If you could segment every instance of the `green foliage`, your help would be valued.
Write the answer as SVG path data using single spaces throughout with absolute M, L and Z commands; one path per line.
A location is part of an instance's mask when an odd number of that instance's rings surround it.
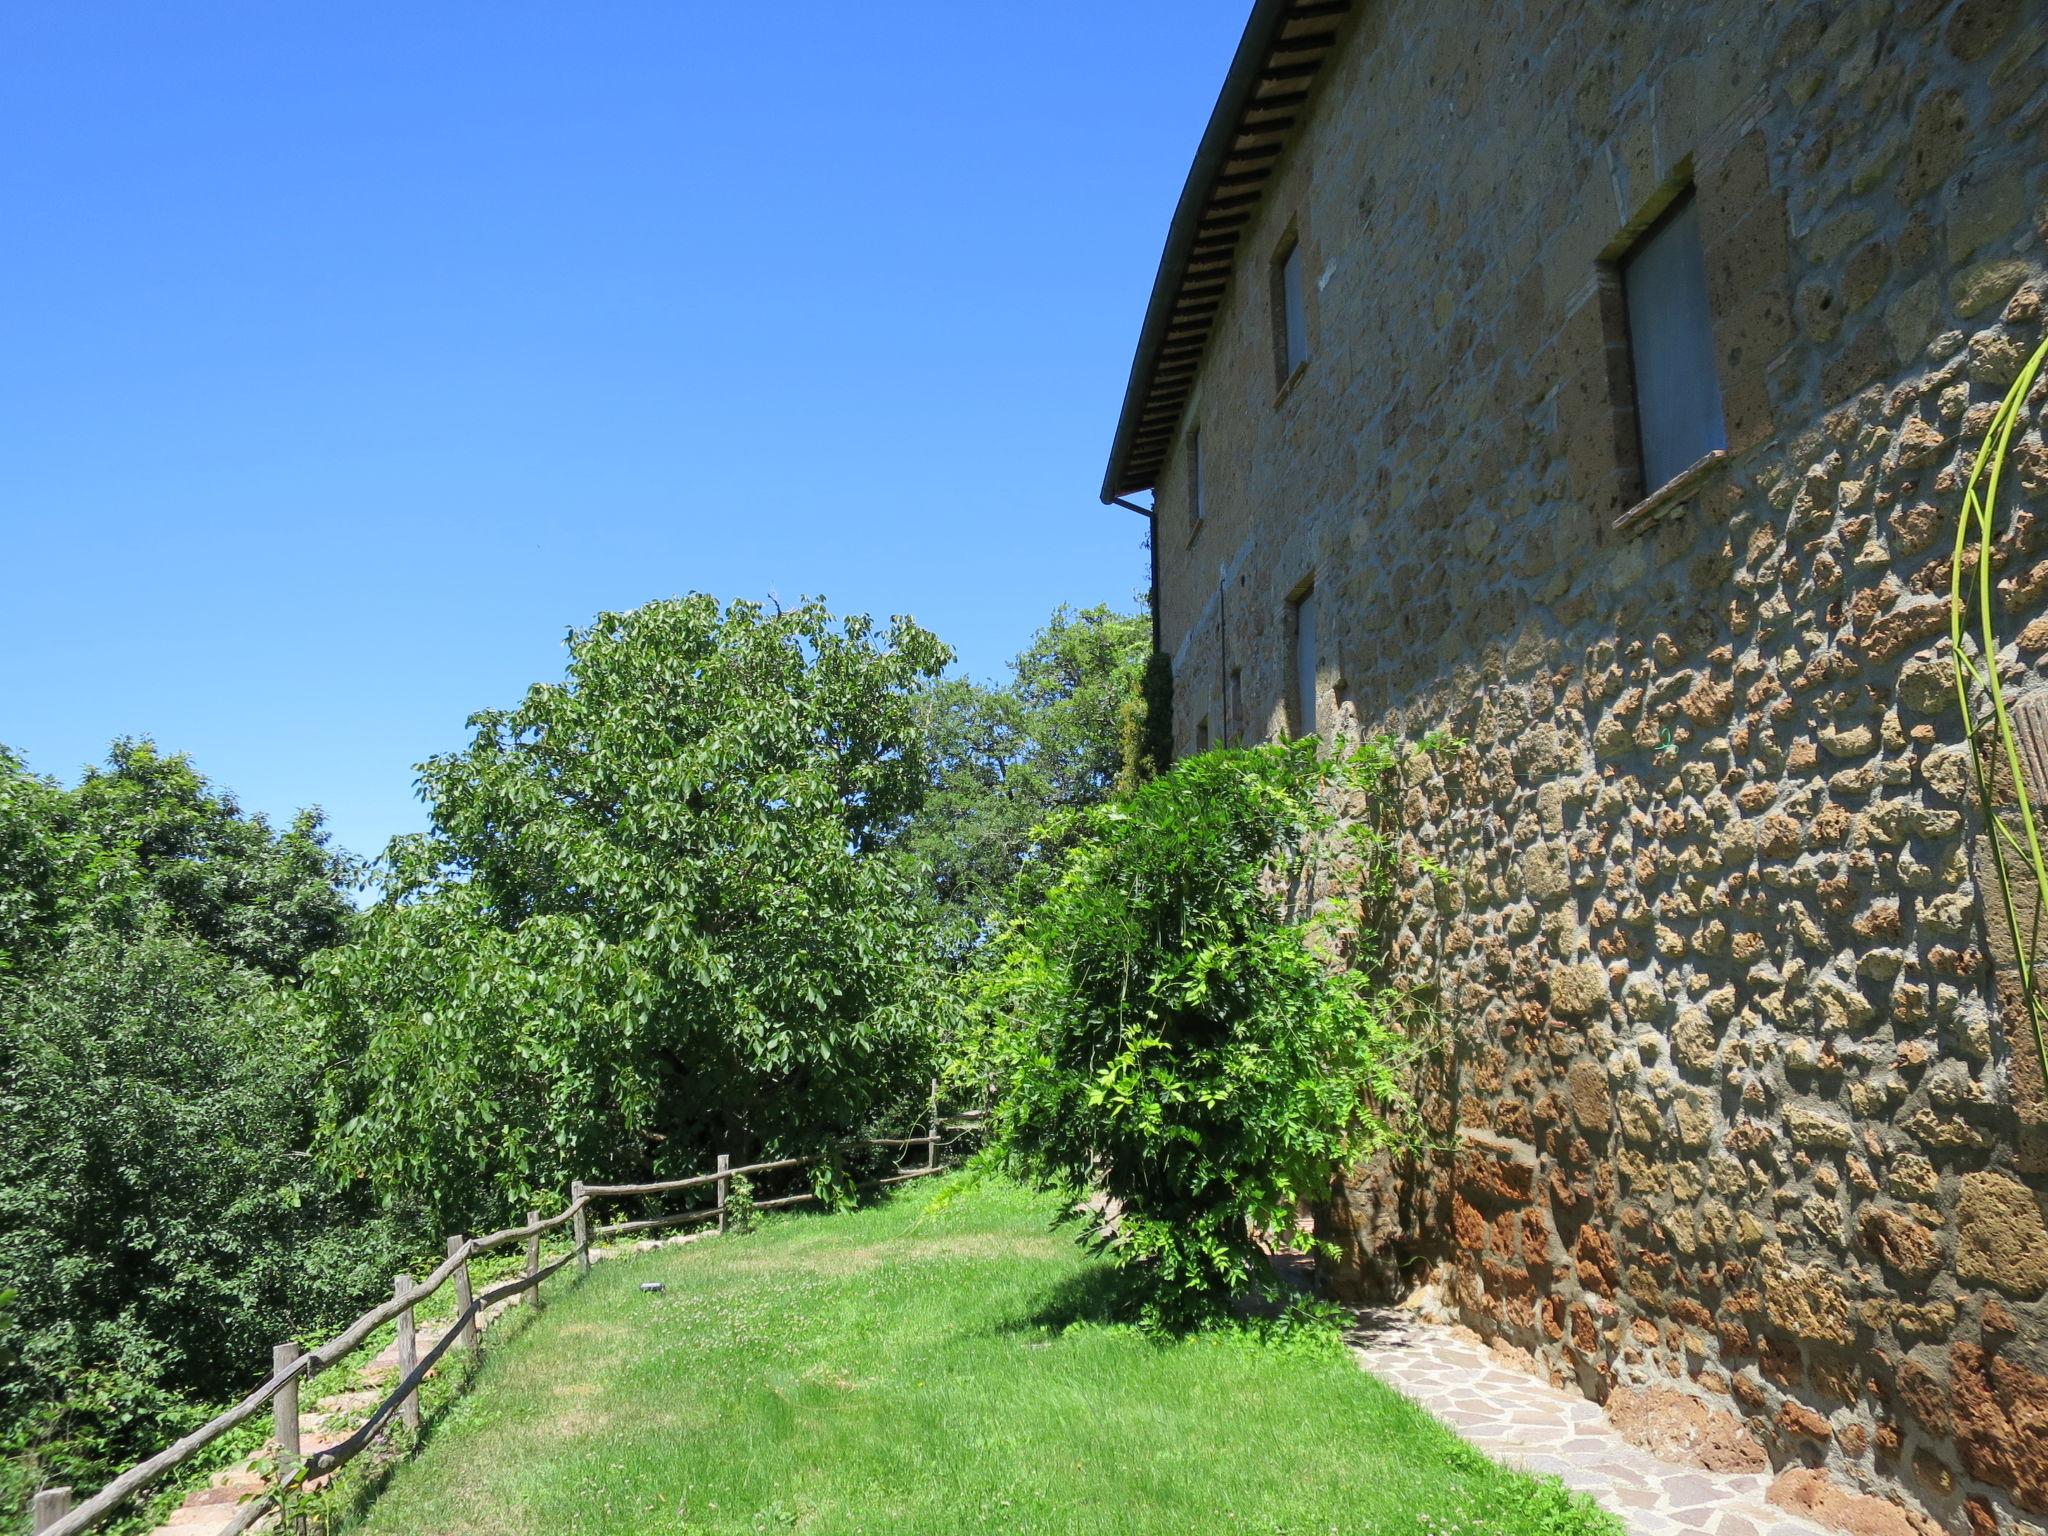
M 1062 606 L 1013 663 L 1010 679 L 996 687 L 952 677 L 933 684 L 925 699 L 930 791 L 905 843 L 924 862 L 942 918 L 941 946 L 956 959 L 969 954 L 997 922 L 1002 908 L 1036 889 L 1060 817 L 1105 801 L 1126 771 L 1125 743 L 1150 641 L 1149 619 L 1097 607 L 1077 612 Z
M 811 1190 L 817 1198 L 819 1207 L 829 1212 L 852 1208 L 858 1202 L 858 1187 L 835 1148 L 807 1171 Z
M 950 658 L 940 641 L 905 619 L 880 632 L 864 617 L 835 622 L 815 601 L 781 613 L 696 595 L 601 618 L 570 636 L 567 678 L 531 689 L 517 709 L 477 714 L 471 746 L 422 765 L 432 833 L 393 845 L 386 900 L 366 918 L 360 941 L 323 959 L 308 984 L 330 1031 L 322 1153 L 331 1168 L 366 1175 L 388 1198 L 426 1200 L 451 1228 L 490 1224 L 583 1179 L 700 1171 L 715 1151 L 813 1150 L 907 1103 L 929 1076 L 928 964 L 912 861 L 898 845 L 926 790 L 922 692 Z
M 1117 784 L 1119 793 L 1128 793 L 1168 769 L 1173 761 L 1172 722 L 1172 658 L 1155 650 L 1146 656 L 1137 694 L 1125 702 L 1121 719 L 1122 763 Z
M 359 876 L 355 863 L 329 846 L 318 810 L 303 811 L 280 833 L 260 814 L 244 814 L 232 795 L 212 789 L 183 754 L 163 754 L 148 739 L 115 741 L 104 769 L 92 769 L 69 791 L 26 772 L 18 759 L 0 747 L 0 969 L 25 966 L 62 949 L 80 930 L 126 937 L 169 931 L 188 936 L 228 960 L 275 977 L 294 977 L 307 956 L 344 940 L 352 915 L 342 889 Z
M 1625 1536 L 1627 1528 L 1619 1518 L 1604 1509 L 1588 1495 L 1570 1490 L 1555 1476 L 1536 1479 L 1530 1491 L 1528 1516 L 1532 1536 Z
M 1315 871 L 1317 836 L 1331 825 L 1322 803 L 1337 789 L 1382 804 L 1397 786 L 1401 754 L 1387 741 L 1332 759 L 1306 741 L 1190 758 L 1116 803 L 1089 812 L 1054 884 L 1005 938 L 980 1013 L 980 1033 L 962 1071 L 995 1080 L 995 1140 L 1014 1169 L 1089 1206 L 1096 1243 L 1143 1278 L 1146 1315 L 1176 1322 L 1201 1314 L 1264 1273 L 1255 1231 L 1288 1244 L 1300 1203 L 1324 1196 L 1339 1164 L 1403 1136 L 1406 999 L 1382 977 L 1374 934 L 1351 936 L 1358 965 L 1340 970 L 1327 961 L 1333 915 L 1322 911 L 1299 923 L 1288 905 Z M 1340 873 L 1368 910 L 1394 888 L 1393 839 L 1371 816 L 1354 830 Z
M 52 945 L 56 941 L 60 831 L 64 795 L 54 783 L 26 772 L 19 758 L 0 745 L 0 978 Z
M 14 1296 L 0 1315 L 0 1447 L 55 1481 L 90 1482 L 205 1415 L 200 1403 L 244 1387 L 266 1365 L 271 1344 L 350 1313 L 389 1282 L 399 1235 L 321 1177 L 306 1155 L 318 1058 L 287 981 L 309 953 L 345 933 L 351 912 L 338 887 L 353 867 L 328 849 L 315 812 L 280 833 L 209 787 L 185 758 L 125 740 L 74 789 L 62 789 L 0 752 L 0 1073 L 0 1281 Z
M 743 1174 L 735 1174 L 729 1181 L 724 1203 L 724 1218 L 725 1230 L 730 1233 L 743 1234 L 753 1229 L 761 1215 L 750 1178 Z

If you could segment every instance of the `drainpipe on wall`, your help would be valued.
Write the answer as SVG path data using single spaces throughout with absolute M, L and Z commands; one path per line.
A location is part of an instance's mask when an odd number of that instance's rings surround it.
M 1159 544 L 1156 501 L 1152 507 L 1141 506 L 1120 496 L 1110 498 L 1111 503 L 1145 517 L 1148 522 L 1147 542 L 1149 555 L 1149 604 L 1151 616 L 1152 642 L 1154 653 L 1163 651 L 1159 572 Z
M 1232 707 L 1229 664 L 1227 611 L 1227 568 L 1219 563 L 1218 590 L 1218 622 L 1219 656 L 1218 689 L 1220 701 L 1219 713 L 1222 739 L 1225 746 L 1233 745 L 1231 711 Z

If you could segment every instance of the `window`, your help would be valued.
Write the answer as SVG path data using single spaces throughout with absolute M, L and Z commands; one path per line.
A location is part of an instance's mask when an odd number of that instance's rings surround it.
M 1621 266 L 1645 494 L 1654 491 L 1709 454 L 1727 445 L 1716 369 L 1703 253 L 1694 201 L 1688 192 L 1630 249 Z
M 1239 745 L 1243 742 L 1245 724 L 1242 675 L 1242 668 L 1234 668 L 1230 671 L 1225 700 L 1225 723 L 1226 745 Z
M 1275 263 L 1273 286 L 1273 306 L 1276 341 L 1275 349 L 1280 381 L 1283 386 L 1308 359 L 1308 346 L 1305 287 L 1302 269 L 1303 257 L 1299 239 L 1290 235 Z
M 1187 503 L 1190 535 L 1200 530 L 1205 514 L 1199 426 L 1190 428 L 1186 441 L 1186 469 L 1188 489 Z
M 1207 752 L 1210 747 L 1210 730 L 1208 717 L 1204 715 L 1197 723 L 1195 729 L 1195 750 L 1198 754 Z
M 1317 704 L 1316 597 L 1311 583 L 1292 602 L 1292 632 L 1294 659 L 1294 720 L 1297 736 L 1308 736 L 1318 734 Z

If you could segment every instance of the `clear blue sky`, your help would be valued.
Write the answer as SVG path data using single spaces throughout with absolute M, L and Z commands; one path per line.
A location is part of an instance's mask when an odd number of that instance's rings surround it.
M 1058 602 L 1129 604 L 1145 579 L 1141 519 L 1095 500 L 1111 431 L 1166 224 L 1249 0 L 1128 0 L 1018 5 L 609 3 L 605 5 L 10 1 L 0 12 L 0 403 L 0 740 L 67 783 L 119 733 L 149 734 L 273 816 L 319 803 L 343 845 L 366 854 L 422 822 L 411 765 L 465 740 L 464 717 L 561 673 L 563 633 L 599 612 L 677 593 L 824 595 L 837 610 L 911 613 L 951 642 L 970 672 L 994 675 Z

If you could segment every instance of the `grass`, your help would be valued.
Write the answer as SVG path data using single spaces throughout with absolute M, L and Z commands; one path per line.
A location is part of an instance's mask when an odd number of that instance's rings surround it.
M 265 1445 L 272 1431 L 272 1417 L 266 1409 L 211 1443 L 103 1523 L 103 1536 L 144 1536 L 168 1520 L 192 1491 L 206 1487 L 215 1474 L 255 1456 Z M 302 1405 L 310 1407 L 333 1395 L 366 1385 L 364 1370 L 395 1337 L 395 1324 L 388 1323 L 373 1331 L 357 1350 L 302 1385 Z M 27 1500 L 35 1481 L 26 1457 L 11 1459 L 0 1451 L 0 1530 L 26 1532 Z M 471 1261 L 472 1284 L 480 1291 L 510 1278 L 524 1266 L 523 1250 L 517 1244 Z M 428 1412 L 460 1391 L 466 1376 L 459 1356 L 452 1360 L 453 1369 L 428 1382 L 421 1395 Z M 415 1310 L 422 1324 L 454 1315 L 454 1287 L 445 1285 Z M 212 1403 L 191 1402 L 181 1434 L 218 1416 L 240 1398 L 236 1397 Z M 344 1473 L 344 1495 L 357 1497 L 376 1480 L 358 1476 L 359 1461 Z M 339 1326 L 303 1335 L 297 1341 L 310 1350 L 342 1330 Z M 114 1475 L 111 1470 L 105 1477 L 79 1485 L 74 1491 L 80 1503 Z M 500 1339 L 515 1335 L 525 1320 L 515 1311 L 502 1323 Z M 567 1251 L 566 1245 L 543 1243 L 543 1265 Z M 364 1414 L 341 1414 L 331 1422 L 337 1427 L 352 1427 Z M 416 1272 L 415 1279 L 434 1266 L 428 1261 Z M 266 1456 L 258 1463 L 267 1473 L 272 1464 Z M 269 1362 L 264 1361 L 261 1374 L 269 1375 Z
M 1101 1320 L 1109 1273 L 1048 1228 L 1049 1206 L 1017 1188 L 988 1183 L 948 1194 L 923 1188 L 857 1214 L 782 1218 L 753 1233 L 610 1262 L 554 1293 L 548 1308 L 486 1362 L 471 1392 L 442 1411 L 416 1458 L 397 1470 L 355 1529 L 365 1536 L 519 1536 L 573 1532 L 702 1536 L 781 1531 L 949 1536 L 968 1531 L 1198 1536 L 1210 1532 L 1411 1532 L 1437 1536 L 1566 1536 L 1617 1529 L 1557 1489 L 1495 1466 L 1354 1365 L 1327 1334 L 1259 1335 L 1242 1328 L 1169 1341 Z

